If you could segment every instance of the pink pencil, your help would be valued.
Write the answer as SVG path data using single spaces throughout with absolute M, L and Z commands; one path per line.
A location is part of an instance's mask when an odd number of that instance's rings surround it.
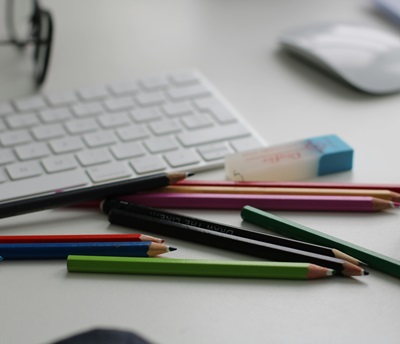
M 213 194 L 191 193 L 157 193 L 143 193 L 121 197 L 119 199 L 125 200 L 137 203 L 145 206 L 167 208 L 217 209 L 240 209 L 247 204 L 265 210 L 282 210 L 305 211 L 334 211 L 357 212 L 375 212 L 393 208 L 400 208 L 400 203 L 388 201 L 371 197 L 347 196 L 314 196 L 292 195 L 265 195 L 243 194 Z
M 298 188 L 329 188 L 352 189 L 377 189 L 390 190 L 394 192 L 400 192 L 400 184 L 383 184 L 371 183 L 373 184 L 365 183 L 339 183 L 317 182 L 269 182 L 255 181 L 243 182 L 223 180 L 196 180 L 188 179 L 179 182 L 175 185 L 190 186 L 220 186 L 265 187 L 277 187 L 281 188 L 285 187 Z

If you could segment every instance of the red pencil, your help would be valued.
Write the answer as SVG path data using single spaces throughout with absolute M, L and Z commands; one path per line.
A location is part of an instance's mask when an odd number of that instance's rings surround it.
M 164 240 L 154 237 L 146 235 L 140 234 L 80 234 L 76 235 L 14 235 L 10 236 L 4 235 L 0 236 L 0 243 L 41 243 L 74 242 L 118 242 L 133 241 L 131 242 L 148 241 L 158 243 L 163 243 Z
M 282 188 L 286 187 L 295 188 L 330 188 L 353 189 L 377 189 L 390 190 L 394 192 L 400 192 L 400 184 L 386 183 L 387 184 L 370 183 L 340 183 L 318 182 L 271 182 L 253 181 L 243 182 L 223 180 L 182 180 L 174 185 L 195 186 L 219 186 L 264 187 L 277 187 Z

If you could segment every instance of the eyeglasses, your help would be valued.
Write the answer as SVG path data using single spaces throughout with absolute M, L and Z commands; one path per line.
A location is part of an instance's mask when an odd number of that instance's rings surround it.
M 6 22 L 6 26 L 8 33 L 8 40 L 0 41 L 0 45 L 8 44 L 12 44 L 23 51 L 29 43 L 34 45 L 33 50 L 34 73 L 33 74 L 35 83 L 38 87 L 44 82 L 48 68 L 52 44 L 53 28 L 53 22 L 50 12 L 40 7 L 38 0 L 6 0 L 5 6 Z

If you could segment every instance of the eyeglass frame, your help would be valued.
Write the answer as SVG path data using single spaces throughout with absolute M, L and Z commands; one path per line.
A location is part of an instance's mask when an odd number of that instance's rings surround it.
M 41 7 L 38 0 L 32 0 L 33 4 L 33 10 L 29 20 L 31 23 L 31 31 L 30 36 L 25 40 L 18 40 L 15 33 L 16 32 L 13 20 L 13 9 L 14 7 L 13 0 L 7 0 L 6 5 L 6 22 L 9 38 L 8 40 L 0 40 L 0 45 L 4 45 L 11 44 L 16 46 L 20 49 L 24 49 L 29 44 L 33 43 L 35 46 L 33 56 L 35 65 L 34 80 L 37 87 L 40 87 L 43 83 L 46 77 L 49 65 L 52 48 L 53 28 L 53 21 L 51 13 L 47 10 Z M 38 66 L 40 50 L 41 45 L 46 45 L 47 47 L 43 62 L 43 66 Z M 43 40 L 41 37 L 41 31 L 44 20 L 48 20 L 48 30 L 47 35 Z M 38 73 L 36 71 L 38 67 L 43 67 L 42 72 Z

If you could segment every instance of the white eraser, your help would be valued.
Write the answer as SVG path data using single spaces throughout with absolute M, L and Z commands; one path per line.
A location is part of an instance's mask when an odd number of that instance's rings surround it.
M 236 181 L 283 181 L 302 180 L 324 175 L 353 169 L 352 168 L 353 160 L 353 149 L 342 140 L 335 135 L 326 135 L 268 147 L 237 153 L 238 154 L 228 155 L 225 159 L 225 170 L 228 179 Z

